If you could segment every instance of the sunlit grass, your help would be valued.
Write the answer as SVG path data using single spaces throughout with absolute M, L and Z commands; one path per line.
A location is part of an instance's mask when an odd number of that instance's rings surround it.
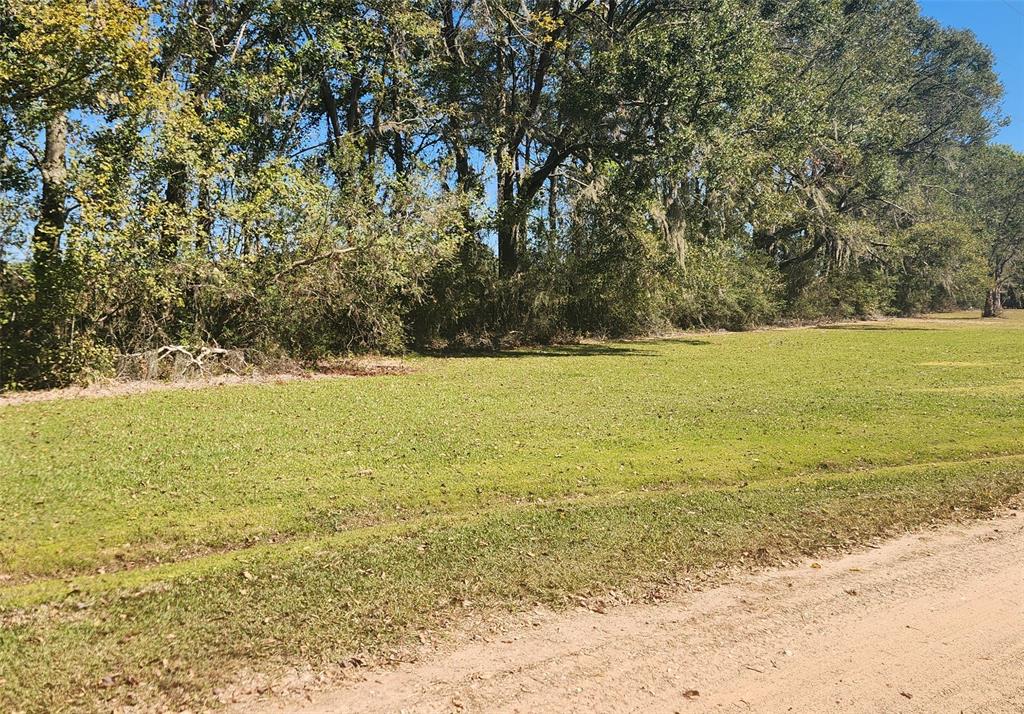
M 996 321 L 950 318 L 791 330 L 683 335 L 676 339 L 583 345 L 472 358 L 415 358 L 410 376 L 305 381 L 0 407 L 0 619 L 0 709 L 47 709 L 70 702 L 86 708 L 133 698 L 183 703 L 212 700 L 213 687 L 250 662 L 322 661 L 394 643 L 413 628 L 435 624 L 466 599 L 480 607 L 535 601 L 558 603 L 569 594 L 642 584 L 738 559 L 765 561 L 909 526 L 957 507 L 986 507 L 1000 502 L 1024 483 L 1024 315 Z

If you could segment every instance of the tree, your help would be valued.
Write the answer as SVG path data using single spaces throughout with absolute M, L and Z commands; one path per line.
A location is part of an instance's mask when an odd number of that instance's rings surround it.
M 1003 309 L 1003 294 L 1011 285 L 1007 282 L 1024 259 L 1024 157 L 1007 146 L 995 145 L 980 148 L 970 156 L 964 178 L 965 205 L 972 213 L 986 241 L 990 283 L 983 313 L 985 317 L 999 316 Z
M 5 161 L 19 168 L 23 176 L 35 172 L 38 177 L 37 218 L 32 241 L 33 264 L 42 291 L 51 290 L 50 275 L 59 264 L 69 194 L 67 156 L 73 130 L 86 131 L 90 115 L 97 114 L 110 121 L 131 111 L 130 99 L 144 91 L 148 83 L 151 48 L 147 42 L 141 9 L 126 0 L 8 0 L 3 9 L 5 48 L 0 57 L 0 117 L 8 149 Z M 37 135 L 43 135 L 41 148 Z
M 924 19 L 912 0 L 693 0 L 428 0 L 0 0 L 0 384 L 59 384 L 110 362 L 111 355 L 169 344 L 229 346 L 307 358 L 342 350 L 548 339 L 575 332 L 626 334 L 666 324 L 740 327 L 777 318 L 866 315 L 973 304 L 979 296 L 979 256 L 986 253 L 993 312 L 1020 275 L 1016 154 L 984 147 L 999 118 L 991 54 L 971 35 Z
M 780 131 L 780 158 L 790 157 L 773 170 L 775 189 L 769 196 L 786 207 L 755 226 L 755 240 L 761 248 L 776 256 L 783 267 L 817 259 L 839 266 L 873 248 L 871 223 L 891 215 L 894 201 L 905 191 L 918 161 L 986 140 L 993 128 L 989 116 L 1001 94 L 989 51 L 968 32 L 941 28 L 935 21 L 921 17 L 915 3 L 905 0 L 872 0 L 864 2 L 826 4 L 809 20 L 803 3 L 783 4 L 786 33 L 780 40 L 788 60 L 778 66 L 795 80 L 778 84 L 788 120 Z M 806 137 L 802 145 L 794 130 Z

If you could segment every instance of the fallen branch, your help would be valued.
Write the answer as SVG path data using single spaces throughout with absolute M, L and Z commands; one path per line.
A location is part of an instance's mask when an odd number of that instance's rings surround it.
M 194 352 L 181 345 L 165 345 L 158 348 L 120 355 L 118 369 L 119 376 L 138 379 L 174 379 L 191 376 L 207 376 L 212 372 L 228 372 L 240 376 L 247 366 L 243 351 L 213 347 L 203 347 Z
M 350 252 L 357 250 L 357 247 L 345 247 L 347 248 L 336 249 L 304 259 L 299 260 L 286 267 L 274 274 L 272 279 L 275 281 L 294 271 L 325 260 L 343 255 Z

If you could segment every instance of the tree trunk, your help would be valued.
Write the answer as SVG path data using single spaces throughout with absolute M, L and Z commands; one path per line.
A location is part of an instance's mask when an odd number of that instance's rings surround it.
M 361 130 L 362 118 L 361 100 L 364 90 L 364 79 L 362 71 L 352 72 L 347 93 L 346 123 L 346 127 L 349 133 L 354 134 Z
M 405 143 L 403 135 L 400 131 L 395 131 L 393 141 L 393 156 L 394 168 L 396 175 L 404 177 L 407 173 Z
M 516 199 L 514 185 L 514 148 L 509 145 L 507 137 L 498 143 L 495 154 L 496 172 L 496 202 L 499 276 L 503 278 L 510 277 L 518 271 L 517 238 L 516 223 L 513 207 Z M 496 86 L 498 93 L 498 114 L 503 120 L 508 116 L 511 104 L 506 82 L 510 69 L 505 47 L 499 45 L 496 66 Z
M 665 239 L 680 267 L 685 268 L 687 247 L 686 238 L 687 229 L 684 190 L 680 190 L 679 182 L 673 181 L 669 189 L 662 194 L 663 210 L 663 231 Z
M 468 153 L 462 136 L 461 121 L 457 115 L 451 114 L 449 118 L 448 125 L 449 143 L 453 154 L 455 158 L 456 184 L 460 189 L 468 193 L 473 185 L 473 177 L 471 173 Z M 465 60 L 458 45 L 452 0 L 446 0 L 443 4 L 443 18 L 442 35 L 449 60 L 456 67 L 465 66 Z M 466 225 L 469 225 L 468 209 L 466 215 Z
M 988 318 L 997 317 L 1003 312 L 1000 287 L 997 285 L 989 290 L 987 296 L 982 316 Z
M 519 272 L 519 251 L 522 225 L 516 192 L 515 170 L 513 164 L 513 157 L 508 155 L 508 146 L 503 146 L 498 149 L 497 160 L 497 183 L 496 202 L 499 274 L 503 278 L 511 276 Z
M 463 142 L 460 123 L 456 118 L 452 118 L 449 123 L 450 129 L 452 150 L 455 156 L 456 179 L 458 187 L 467 193 L 473 188 L 473 175 L 471 172 L 468 153 Z
M 184 223 L 191 210 L 191 195 L 193 187 L 190 181 L 188 164 L 172 157 L 168 168 L 165 201 L 173 215 L 166 217 L 162 226 L 158 248 L 160 258 L 169 262 L 176 257 L 185 237 Z M 205 102 L 214 83 L 213 75 L 222 52 L 223 44 L 213 32 L 217 0 L 202 0 L 196 3 L 192 21 L 196 28 L 202 28 L 204 51 L 196 58 L 197 64 L 190 87 L 192 108 L 197 118 L 205 119 Z M 194 238 L 197 248 L 202 240 L 212 236 L 212 223 L 207 222 L 208 215 L 202 214 L 204 206 L 200 205 L 201 234 Z M 200 185 L 200 202 L 203 198 L 204 188 Z M 244 25 L 240 18 L 235 30 Z
M 45 146 L 43 159 L 40 168 L 42 186 L 39 207 L 39 219 L 34 230 L 32 246 L 34 271 L 40 288 L 46 290 L 53 271 L 60 262 L 60 242 L 66 223 L 67 174 L 66 157 L 68 130 L 67 114 L 59 113 L 48 122 L 45 128 Z
M 206 179 L 199 187 L 198 201 L 199 223 L 199 234 L 196 239 L 195 246 L 197 250 L 203 253 L 212 249 L 213 239 L 214 217 L 213 199 Z M 204 157 L 205 162 L 211 161 L 210 157 Z
M 320 84 L 321 101 L 328 121 L 328 151 L 332 156 L 336 153 L 337 149 L 340 144 L 343 131 L 334 94 L 326 76 L 321 76 L 319 84 Z
M 552 241 L 556 240 L 558 225 L 558 195 L 557 176 L 553 174 L 549 179 L 548 198 L 548 228 L 552 236 Z
M 510 277 L 519 272 L 519 246 L 521 239 L 521 223 L 511 216 L 499 216 L 498 235 L 499 276 L 505 278 Z

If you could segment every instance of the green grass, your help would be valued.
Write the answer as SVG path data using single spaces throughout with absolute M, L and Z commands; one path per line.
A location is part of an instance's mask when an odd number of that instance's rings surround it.
M 475 358 L 416 358 L 409 376 L 320 380 L 0 406 L 0 710 L 98 709 L 135 701 L 177 706 L 210 704 L 221 686 L 243 668 L 295 663 L 324 664 L 398 645 L 418 628 L 439 627 L 464 608 L 512 607 L 616 589 L 632 592 L 723 564 L 758 563 L 869 539 L 960 510 L 988 509 L 1024 488 L 1024 313 L 1001 320 L 934 319 L 816 329 L 686 335 L 680 339 L 574 346 Z

